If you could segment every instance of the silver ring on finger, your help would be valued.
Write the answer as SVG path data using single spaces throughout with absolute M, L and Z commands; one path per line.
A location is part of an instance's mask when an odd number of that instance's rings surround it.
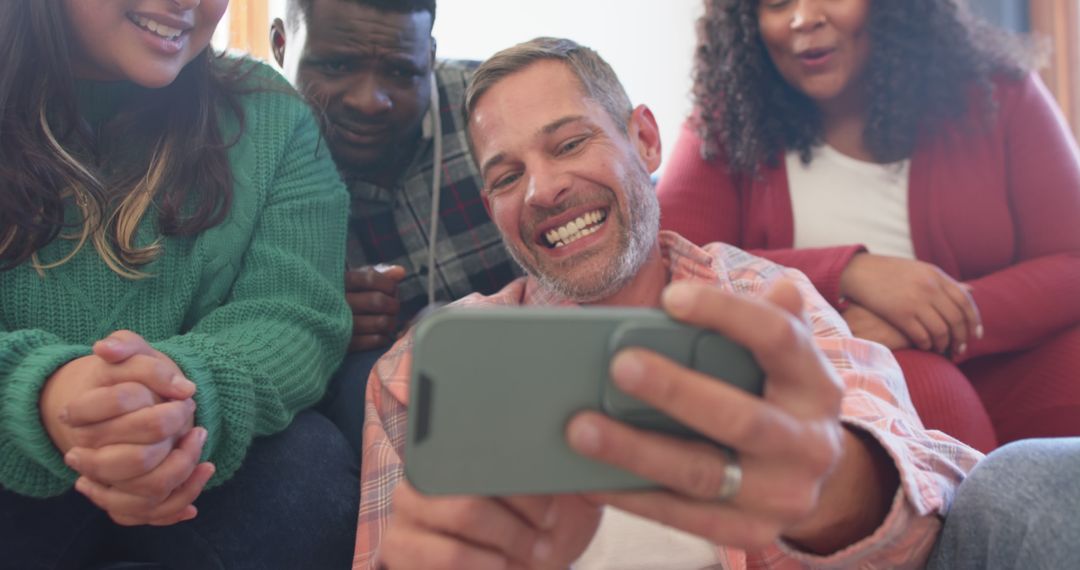
M 728 502 L 736 496 L 741 487 L 743 475 L 742 469 L 735 452 L 730 450 L 725 450 L 726 459 L 721 487 L 715 498 L 717 502 Z

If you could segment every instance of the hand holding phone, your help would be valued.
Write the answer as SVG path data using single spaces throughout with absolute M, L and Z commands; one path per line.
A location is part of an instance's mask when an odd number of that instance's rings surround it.
M 764 375 L 748 351 L 714 332 L 678 323 L 656 309 L 514 307 L 510 308 L 447 308 L 422 321 L 416 329 L 411 382 L 411 397 L 405 467 L 406 475 L 417 489 L 430 494 L 510 495 L 649 488 L 657 485 L 631 473 L 579 455 L 566 444 L 565 425 L 576 412 L 592 409 L 634 426 L 684 438 L 699 438 L 696 433 L 615 387 L 609 375 L 610 360 L 625 347 L 643 347 L 754 394 L 761 394 Z

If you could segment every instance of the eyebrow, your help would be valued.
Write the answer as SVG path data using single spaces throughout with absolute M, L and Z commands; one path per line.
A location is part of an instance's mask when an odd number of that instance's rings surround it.
M 573 115 L 560 118 L 544 126 L 539 130 L 539 134 L 545 135 L 549 135 L 557 131 L 568 124 L 585 120 L 584 115 Z M 506 153 L 499 153 L 485 161 L 480 170 L 481 178 L 485 178 L 488 171 L 506 160 Z

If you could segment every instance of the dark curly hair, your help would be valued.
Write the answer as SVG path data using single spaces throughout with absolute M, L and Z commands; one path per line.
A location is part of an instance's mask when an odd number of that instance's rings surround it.
M 1029 40 L 998 29 L 972 15 L 962 0 L 872 0 L 867 25 L 872 41 L 865 77 L 868 98 L 867 119 L 863 135 L 866 148 L 880 162 L 891 162 L 911 156 L 919 133 L 949 118 L 962 116 L 968 111 L 970 88 L 982 89 L 987 114 L 995 110 L 992 79 L 999 74 L 1019 78 L 1037 66 L 1039 52 Z M 693 93 L 698 112 L 697 127 L 703 143 L 703 156 L 710 159 L 723 152 L 734 172 L 751 173 L 763 164 L 775 165 L 785 150 L 797 150 L 805 163 L 810 161 L 811 149 L 823 140 L 823 122 L 813 101 L 787 83 L 772 62 L 760 35 L 757 17 L 758 0 L 705 0 L 705 14 L 699 21 Z

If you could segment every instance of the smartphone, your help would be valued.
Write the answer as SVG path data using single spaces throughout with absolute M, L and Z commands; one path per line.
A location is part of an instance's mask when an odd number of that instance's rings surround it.
M 493 496 L 643 489 L 658 486 L 629 472 L 583 457 L 572 450 L 566 441 L 565 426 L 572 416 L 583 410 L 596 410 L 631 425 L 683 438 L 702 437 L 666 415 L 616 388 L 609 375 L 610 360 L 623 347 L 644 347 L 754 394 L 761 395 L 764 375 L 749 351 L 716 333 L 677 322 L 658 309 L 525 307 L 469 308 L 446 307 L 435 312 L 417 324 L 413 349 L 404 473 L 412 485 L 426 494 L 461 494 Z

